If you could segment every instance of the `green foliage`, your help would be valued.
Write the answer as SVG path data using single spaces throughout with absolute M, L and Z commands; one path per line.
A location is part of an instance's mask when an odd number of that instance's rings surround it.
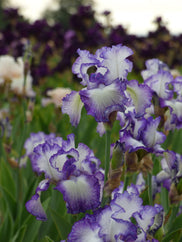
M 179 130 L 170 131 L 168 135 L 166 140 L 163 145 L 165 147 L 163 148 L 168 148 L 169 150 L 173 150 L 173 151 L 178 153 L 181 154 L 182 154 L 181 143 L 180 141 L 182 140 L 182 131 L 181 129 Z
M 177 217 L 173 217 L 173 219 L 174 220 L 170 221 L 170 226 L 166 234 L 165 235 L 164 240 L 163 238 L 162 242 L 173 241 L 182 241 L 178 239 L 181 238 L 182 234 L 182 214 L 181 214 Z

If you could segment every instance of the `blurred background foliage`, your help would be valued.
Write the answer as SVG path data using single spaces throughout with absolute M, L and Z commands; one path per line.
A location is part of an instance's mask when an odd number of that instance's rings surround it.
M 69 29 L 69 22 L 72 15 L 76 13 L 79 7 L 83 5 L 89 5 L 93 7 L 94 5 L 94 1 L 92 0 L 78 0 L 74 1 L 70 0 L 54 0 L 54 2 L 57 7 L 57 9 L 55 10 L 46 9 L 42 17 L 46 19 L 49 23 L 56 23 L 58 22 L 62 24 L 64 28 L 65 29 Z

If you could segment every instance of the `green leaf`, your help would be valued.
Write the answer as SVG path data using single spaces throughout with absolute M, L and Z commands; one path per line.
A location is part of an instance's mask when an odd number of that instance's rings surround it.
M 174 221 L 177 216 L 179 209 L 179 205 L 175 206 L 171 206 L 171 207 L 166 215 L 168 218 L 167 222 L 164 227 L 165 232 L 169 232 L 171 229 L 172 225 Z
M 181 235 L 181 229 L 177 229 L 177 230 L 173 232 L 168 234 L 163 238 L 162 242 L 170 242 L 168 241 L 173 242 L 180 241 L 182 240 L 178 240 L 179 238 L 180 233 Z
M 147 181 L 148 191 L 149 201 L 149 205 L 151 205 L 152 207 L 153 203 L 152 190 L 152 177 L 151 173 L 148 173 L 147 176 Z
M 169 207 L 169 197 L 168 193 L 169 193 L 167 189 L 161 185 L 161 192 L 160 196 L 161 200 L 161 205 L 163 206 L 165 213 L 168 213 Z
M 143 201 L 143 205 L 148 205 L 149 203 L 148 189 L 148 188 L 149 187 L 145 188 L 145 191 L 144 189 L 140 195 L 140 197 L 141 197 Z
M 153 175 L 157 176 L 156 175 L 161 171 L 161 165 L 160 158 L 155 156 L 156 155 L 152 155 L 153 165 Z
M 3 237 L 3 241 L 10 241 L 10 239 L 13 233 L 13 222 L 12 217 L 9 211 L 8 212 L 8 209 L 4 215 L 3 220 L 0 225 L 0 236 L 1 240 Z
M 10 211 L 12 219 L 14 218 L 15 219 L 16 214 L 16 210 L 17 204 L 15 199 L 16 198 L 12 196 L 11 191 L 9 191 L 6 187 L 0 186 L 0 190 L 3 196 L 2 196 L 6 203 L 7 209 Z
M 163 147 L 166 149 L 173 150 L 173 151 L 178 153 L 181 154 L 182 154 L 181 145 L 180 139 L 181 141 L 182 139 L 182 128 L 181 130 L 177 130 L 171 131 L 170 132 L 167 137 L 166 141 L 164 142 Z
M 12 242 L 22 242 L 26 231 L 27 227 L 28 226 L 25 225 L 21 226 L 21 227 L 14 236 L 11 241 Z
M 181 229 L 182 227 L 182 214 L 180 214 L 173 222 L 170 228 L 169 232 L 172 232 L 178 229 Z
M 165 236 L 165 238 L 161 241 L 166 242 L 170 241 L 170 239 L 172 239 L 175 234 L 181 232 L 182 230 L 182 214 L 180 214 L 175 220 L 174 219 L 170 225 L 169 231 L 168 232 Z
M 17 131 L 21 130 L 19 129 L 22 117 L 21 115 L 17 115 L 13 125 L 13 130 L 12 128 L 11 136 L 13 141 L 16 140 Z M 16 142 L 15 143 L 16 145 Z
M 67 222 L 66 216 L 63 217 L 54 210 L 50 208 L 49 210 L 53 221 L 56 227 L 57 231 L 58 235 L 59 233 L 60 239 L 66 239 L 71 230 L 72 225 L 71 224 Z
M 61 215 L 62 217 L 66 216 L 66 219 L 68 223 L 72 223 L 68 221 L 70 221 L 70 216 L 72 219 L 72 216 L 67 214 L 67 210 L 66 207 L 65 202 L 63 199 L 63 195 L 58 191 L 53 189 L 54 186 L 51 185 L 50 188 L 50 193 L 48 192 L 44 192 L 42 195 L 42 199 L 46 198 L 48 194 L 50 197 L 51 195 L 51 200 L 49 206 L 49 208 L 50 208 L 57 212 L 56 213 Z M 57 231 L 57 227 L 56 227 L 51 215 L 50 210 L 51 209 L 48 209 L 47 213 L 48 219 L 46 222 L 42 223 L 41 227 L 39 231 L 39 239 L 41 240 L 47 235 L 49 235 L 52 240 L 58 241 L 60 238 L 60 236 L 58 232 Z
M 36 220 L 34 216 L 30 214 L 28 218 L 25 223 L 25 224 L 27 227 L 27 229 L 26 230 L 22 241 L 25 242 L 30 242 L 35 241 L 36 238 L 40 227 L 42 222 L 43 221 L 40 221 Z
M 41 241 L 42 242 L 54 242 L 49 236 L 45 236 Z
M 8 162 L 7 164 L 4 160 L 1 160 L 0 165 L 0 185 L 1 185 L 5 188 L 10 192 L 12 197 L 16 197 L 16 191 L 15 182 L 14 180 L 11 172 L 10 169 L 13 169 L 9 166 Z

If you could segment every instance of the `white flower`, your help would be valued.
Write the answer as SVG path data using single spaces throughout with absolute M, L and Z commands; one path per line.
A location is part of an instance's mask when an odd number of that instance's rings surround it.
M 54 103 L 56 107 L 61 107 L 62 105 L 62 100 L 67 94 L 71 93 L 71 89 L 67 88 L 66 88 L 58 87 L 60 88 L 51 89 L 53 90 L 48 90 L 46 94 L 51 98 L 46 98 L 42 99 L 42 104 L 43 106 L 47 106 L 50 103 Z
M 10 89 L 14 92 L 19 95 L 24 94 L 30 97 L 36 96 L 33 90 L 32 89 L 32 78 L 29 72 L 25 78 L 24 73 L 24 65 L 23 58 L 21 57 L 17 58 L 17 60 L 15 60 L 12 56 L 6 55 L 2 56 L 0 56 L 0 84 L 3 84 L 7 82 L 7 81 L 10 82 Z M 25 85 L 24 87 L 24 83 L 25 81 Z M 26 81 L 25 79 L 26 77 Z
M 23 74 L 23 69 L 24 65 L 22 59 L 23 58 L 18 58 L 16 62 L 12 56 L 6 55 L 2 56 L 0 56 L 0 83 L 2 83 L 6 80 L 11 80 L 15 78 L 20 78 Z

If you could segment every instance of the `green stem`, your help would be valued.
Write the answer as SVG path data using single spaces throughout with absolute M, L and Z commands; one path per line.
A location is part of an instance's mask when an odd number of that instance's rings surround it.
M 28 127 L 27 126 L 26 115 L 27 105 L 25 100 L 23 100 L 23 105 L 22 103 L 23 109 L 23 122 L 22 133 L 18 149 L 19 155 L 18 160 L 18 164 L 19 164 L 22 154 L 23 147 L 25 139 L 26 139 L 26 135 Z
M 17 180 L 17 216 L 17 220 L 19 225 L 21 217 L 22 212 L 22 208 L 23 194 L 22 175 L 22 171 L 19 165 L 20 165 L 20 161 L 23 153 L 23 148 L 27 133 L 28 129 L 28 125 L 26 117 L 27 103 L 26 97 L 23 97 L 22 107 L 23 111 L 22 124 L 22 131 L 18 148 L 18 155 L 19 153 L 18 159 L 18 163 Z M 24 79 L 24 86 L 26 83 L 26 76 Z
M 6 155 L 3 145 L 3 137 L 0 137 L 0 158 L 1 156 L 3 160 L 4 159 L 5 162 L 6 160 Z M 1 158 L 0 160 L 1 162 Z M 0 135 L 1 135 L 1 134 L 0 133 Z
M 106 130 L 105 137 L 105 169 L 104 184 L 105 184 L 108 179 L 108 175 L 110 162 L 110 152 L 111 136 L 111 130 Z
M 105 168 L 104 166 L 105 170 L 104 181 L 104 185 L 105 185 L 108 179 L 108 176 L 110 164 L 110 151 L 111 135 L 111 131 L 110 129 L 106 129 L 105 138 Z M 105 194 L 105 190 L 103 190 L 103 194 L 102 198 L 101 207 L 105 207 L 103 206 L 108 203 L 110 199 L 110 197 L 109 196 Z
M 123 192 L 126 191 L 129 183 L 130 178 L 128 176 L 126 172 L 125 173 L 124 183 Z
M 161 185 L 161 203 L 163 207 L 166 214 L 168 213 L 169 207 L 169 197 L 168 193 L 169 193 L 167 189 Z
M 147 178 L 148 192 L 149 201 L 149 205 L 153 206 L 152 190 L 152 177 L 151 173 L 148 173 Z
M 130 178 L 129 177 L 127 173 L 127 168 L 126 159 L 124 159 L 124 164 L 123 169 L 124 179 L 123 192 L 127 190 L 127 187 L 129 183 Z
M 166 234 L 170 231 L 173 226 L 173 224 L 176 218 L 179 211 L 180 204 L 176 204 L 178 205 L 174 205 L 170 206 L 170 210 L 169 208 L 167 212 L 165 212 L 165 216 L 166 214 L 167 216 L 170 215 L 167 221 L 163 226 L 164 230 L 165 235 Z M 163 210 L 165 211 L 165 209 Z M 180 239 L 179 241 L 181 241 Z M 163 204 L 162 205 L 163 207 Z

